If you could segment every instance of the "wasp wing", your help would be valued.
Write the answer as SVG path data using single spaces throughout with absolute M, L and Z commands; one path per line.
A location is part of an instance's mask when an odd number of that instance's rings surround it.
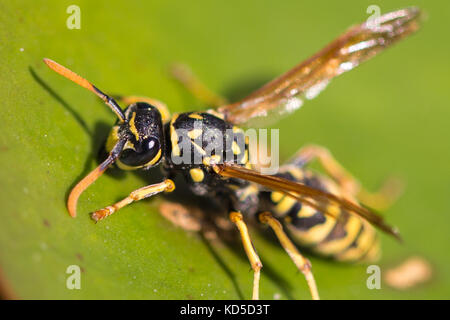
M 418 29 L 420 20 L 420 9 L 412 7 L 388 13 L 377 18 L 371 19 L 359 25 L 354 26 L 319 52 L 281 76 L 272 81 L 242 100 L 235 103 L 219 107 L 218 111 L 224 114 L 227 121 L 236 124 L 243 124 L 263 117 L 276 116 L 289 113 L 301 107 L 304 101 L 312 99 L 320 93 L 328 84 L 332 78 L 352 69 Z
M 348 212 L 358 215 L 383 231 L 401 240 L 398 230 L 385 223 L 383 218 L 377 214 L 346 199 L 338 197 L 330 193 L 309 187 L 303 184 L 275 176 L 261 174 L 257 172 L 232 163 L 226 163 L 222 164 L 218 164 L 214 166 L 216 172 L 223 177 L 229 177 L 242 179 L 256 183 L 268 188 L 285 194 L 328 215 L 330 215 L 336 218 L 334 214 L 330 212 L 330 206 L 336 206 Z

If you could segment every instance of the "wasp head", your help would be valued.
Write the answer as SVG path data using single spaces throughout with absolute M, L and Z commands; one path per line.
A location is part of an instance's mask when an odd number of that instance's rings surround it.
M 146 169 L 157 165 L 161 160 L 164 140 L 163 137 L 163 127 L 161 115 L 157 108 L 147 103 L 142 102 L 138 102 L 128 106 L 124 111 L 125 121 L 119 122 L 112 128 L 106 144 L 106 148 L 108 153 L 120 139 L 127 139 L 124 147 L 117 161 L 117 165 L 122 169 L 131 170 L 141 168 Z

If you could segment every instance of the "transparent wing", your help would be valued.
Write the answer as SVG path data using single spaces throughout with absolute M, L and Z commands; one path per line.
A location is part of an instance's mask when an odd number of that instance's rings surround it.
M 242 100 L 235 103 L 226 105 L 218 108 L 219 112 L 223 113 L 228 121 L 235 124 L 243 124 L 261 117 L 276 116 L 289 113 L 301 107 L 305 100 L 313 99 L 326 87 L 332 78 L 352 69 L 418 29 L 420 20 L 420 9 L 411 7 L 386 14 L 351 28 L 315 55 L 269 83 Z
M 385 223 L 383 218 L 375 213 L 348 200 L 320 190 L 309 187 L 303 184 L 275 176 L 263 175 L 256 171 L 248 169 L 238 165 L 229 163 L 215 165 L 215 171 L 220 175 L 224 177 L 230 177 L 242 179 L 256 183 L 276 191 L 283 193 L 324 213 L 334 217 L 336 216 L 330 210 L 331 206 L 337 206 L 346 211 L 357 215 L 363 218 L 381 230 L 393 236 L 399 240 L 401 240 L 398 230 Z

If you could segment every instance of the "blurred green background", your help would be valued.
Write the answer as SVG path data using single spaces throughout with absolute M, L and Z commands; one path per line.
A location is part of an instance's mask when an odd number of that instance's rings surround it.
M 399 227 L 405 240 L 403 245 L 382 235 L 384 255 L 380 263 L 382 270 L 412 255 L 421 255 L 434 266 L 433 280 L 427 284 L 407 291 L 390 290 L 383 282 L 381 291 L 366 288 L 366 266 L 345 265 L 310 257 L 321 297 L 325 299 L 390 299 L 449 298 L 450 188 L 449 40 L 450 3 L 442 1 L 249 1 L 15 1 L 0 1 L 0 90 L 2 118 L 0 126 L 0 277 L 3 297 L 75 299 L 81 298 L 188 299 L 231 299 L 250 298 L 252 274 L 242 248 L 232 249 L 222 245 L 208 245 L 199 235 L 177 228 L 158 214 L 159 198 L 137 203 L 95 226 L 87 213 L 111 203 L 146 183 L 147 174 L 105 175 L 80 198 L 78 219 L 70 219 L 65 208 L 65 198 L 72 185 L 96 165 L 97 154 L 115 118 L 95 96 L 50 71 L 42 62 L 43 57 L 52 58 L 84 76 L 106 92 L 145 95 L 165 101 L 172 111 L 185 111 L 204 107 L 187 94 L 167 73 L 168 66 L 175 61 L 187 63 L 209 87 L 233 99 L 241 97 L 260 84 L 280 74 L 317 51 L 351 25 L 366 20 L 368 5 L 379 5 L 382 13 L 417 4 L 428 16 L 420 32 L 353 71 L 338 78 L 316 99 L 308 103 L 297 113 L 279 122 L 282 158 L 286 159 L 305 143 L 317 143 L 328 147 L 343 164 L 369 188 L 375 189 L 388 174 L 397 174 L 407 181 L 406 193 L 386 214 L 389 222 Z M 261 282 L 261 298 L 310 299 L 305 281 L 279 246 L 252 230 L 254 241 L 264 265 Z M 66 267 L 74 264 L 82 267 L 81 290 L 66 290 Z M 81 7 L 81 30 L 68 30 L 66 8 L 73 3 Z

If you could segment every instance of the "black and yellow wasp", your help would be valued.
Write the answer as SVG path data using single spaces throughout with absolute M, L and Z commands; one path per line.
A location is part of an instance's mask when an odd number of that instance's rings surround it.
M 103 219 L 132 202 L 175 189 L 173 178 L 178 174 L 184 175 L 193 193 L 214 199 L 229 212 L 229 218 L 239 230 L 245 250 L 254 272 L 253 299 L 258 299 L 260 271 L 262 264 L 253 246 L 244 220 L 256 219 L 272 228 L 281 244 L 299 269 L 305 275 L 313 300 L 319 297 L 309 261 L 302 256 L 292 241 L 317 253 L 343 261 L 368 261 L 376 259 L 380 253 L 375 226 L 399 239 L 398 231 L 386 224 L 381 217 L 359 204 L 359 200 L 370 207 L 386 205 L 395 198 L 395 191 L 388 188 L 376 193 L 365 192 L 356 181 L 331 155 L 326 149 L 318 146 L 308 146 L 302 149 L 274 175 L 265 175 L 259 172 L 249 160 L 249 145 L 240 126 L 248 125 L 249 121 L 295 110 L 307 99 L 312 99 L 325 87 L 332 78 L 352 69 L 419 28 L 420 12 L 417 8 L 408 8 L 385 14 L 372 20 L 353 27 L 312 57 L 237 103 L 227 104 L 219 97 L 212 94 L 191 74 L 179 71 L 177 76 L 189 89 L 217 107 L 203 112 L 189 112 L 174 114 L 171 118 L 165 104 L 150 98 L 126 97 L 122 99 L 129 106 L 123 111 L 115 100 L 78 75 L 49 59 L 43 60 L 51 69 L 96 94 L 113 110 L 118 119 L 105 143 L 109 156 L 74 187 L 69 196 L 67 206 L 71 216 L 75 217 L 77 201 L 82 192 L 100 176 L 113 162 L 121 169 L 147 169 L 161 164 L 166 178 L 162 182 L 146 186 L 132 192 L 123 200 L 94 212 L 91 217 L 97 221 Z M 308 162 L 318 159 L 330 177 L 315 173 L 305 168 Z

